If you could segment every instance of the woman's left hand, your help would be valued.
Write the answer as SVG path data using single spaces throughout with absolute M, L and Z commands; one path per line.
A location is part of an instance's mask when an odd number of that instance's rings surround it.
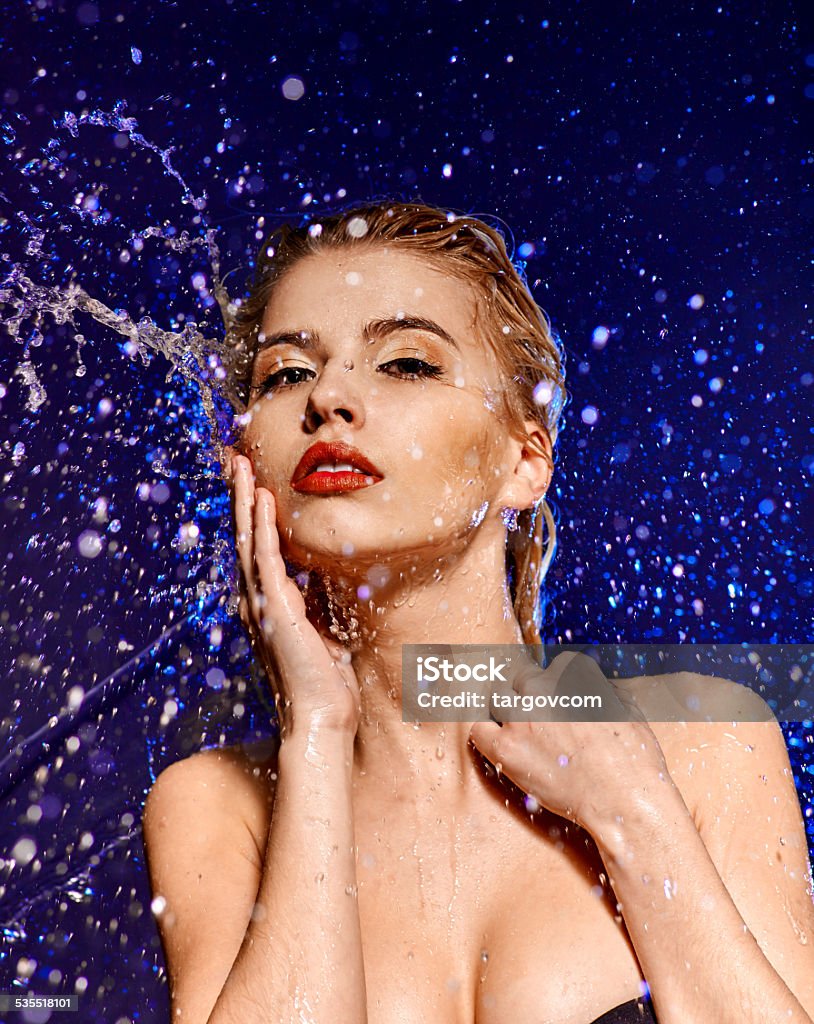
M 540 805 L 592 832 L 614 822 L 634 800 L 651 795 L 654 789 L 672 783 L 660 743 L 633 700 L 606 678 L 594 660 L 580 653 L 565 652 L 557 656 L 545 670 L 534 664 L 516 672 L 504 692 L 525 695 L 588 692 L 602 695 L 602 721 L 580 721 L 580 711 L 548 710 L 546 721 L 531 721 L 534 712 L 525 713 L 523 720 L 478 722 L 470 729 L 470 742 L 500 771 Z M 499 707 L 492 712 L 495 717 L 502 717 Z

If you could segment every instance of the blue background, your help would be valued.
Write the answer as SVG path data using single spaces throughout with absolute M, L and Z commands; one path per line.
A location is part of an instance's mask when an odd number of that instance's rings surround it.
M 381 195 L 416 198 L 502 224 L 512 253 L 566 348 L 569 393 L 552 496 L 559 524 L 559 550 L 548 577 L 546 642 L 808 643 L 812 624 L 812 358 L 808 256 L 814 210 L 805 126 L 814 96 L 814 46 L 801 35 L 792 5 L 570 5 L 438 3 L 319 3 L 298 9 L 245 3 L 37 3 L 8 4 L 3 26 L 2 248 L 38 282 L 64 285 L 72 278 L 110 305 L 174 330 L 193 317 L 212 338 L 221 331 L 206 254 L 132 236 L 157 225 L 174 240 L 215 226 L 230 292 L 240 295 L 260 233 L 281 221 Z M 228 508 L 196 392 L 159 359 L 129 359 L 119 337 L 79 315 L 75 326 L 29 321 L 3 342 L 0 369 L 5 438 L 0 445 L 5 528 L 0 539 L 3 749 L 13 788 L 0 813 L 4 857 L 22 836 L 33 839 L 43 866 L 13 869 L 0 903 L 7 929 L 0 964 L 0 988 L 10 991 L 21 957 L 31 958 L 31 990 L 69 992 L 84 977 L 82 1021 L 166 1021 L 168 1009 L 163 960 L 150 907 L 139 829 L 143 799 L 158 770 L 201 747 L 270 734 L 241 627 L 195 595 L 228 540 Z M 91 690 L 174 623 L 183 627 L 84 708 L 59 739 L 14 750 L 63 707 L 71 686 Z M 785 726 L 789 752 L 813 850 L 811 723 Z M 48 399 L 33 410 L 18 367 L 27 357 L 36 369 Z M 59 127 L 66 113 L 104 111 L 107 126 Z M 98 555 L 82 555 L 78 541 L 89 529 L 98 537 Z M 182 526 L 198 524 L 199 542 L 185 546 Z

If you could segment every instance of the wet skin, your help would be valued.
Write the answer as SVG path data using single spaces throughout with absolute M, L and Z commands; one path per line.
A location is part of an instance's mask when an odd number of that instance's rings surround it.
M 712 724 L 591 725 L 559 735 L 581 754 L 552 786 L 552 733 L 504 750 L 509 779 L 528 778 L 545 793 L 544 806 L 529 816 L 520 787 L 490 771 L 498 742 L 521 735 L 522 725 L 404 723 L 400 711 L 402 643 L 517 643 L 523 638 L 507 597 L 501 506 L 528 508 L 550 484 L 550 465 L 508 428 L 492 398 L 502 381 L 477 334 L 477 308 L 472 290 L 412 256 L 377 252 L 322 254 L 299 263 L 276 291 L 263 323 L 265 335 L 310 333 L 311 343 L 270 346 L 255 362 L 249 421 L 232 480 L 245 593 L 241 615 L 282 671 L 277 683 L 285 735 L 299 770 L 315 770 L 332 799 L 310 804 L 294 783 L 272 873 L 289 871 L 310 854 L 302 823 L 313 822 L 331 851 L 324 868 L 311 861 L 297 893 L 265 873 L 271 817 L 284 772 L 273 750 L 204 751 L 177 766 L 147 816 L 147 842 L 172 822 L 182 835 L 188 806 L 212 808 L 202 828 L 223 839 L 200 852 L 198 876 L 212 879 L 192 931 L 220 944 L 209 983 L 220 988 L 256 910 L 262 877 L 273 906 L 297 905 L 331 882 L 332 830 L 352 832 L 351 897 L 357 906 L 368 1023 L 494 1024 L 507 1020 L 584 1024 L 640 993 L 642 948 L 649 958 L 648 979 L 664 989 L 677 974 L 669 945 L 685 925 L 671 917 L 672 904 L 653 909 L 649 934 L 650 899 L 662 892 L 661 862 L 690 862 L 705 878 L 712 922 L 729 914 L 725 942 L 743 933 L 720 880 L 724 879 L 744 919 L 801 988 L 803 961 L 794 934 L 814 927 L 804 896 L 805 839 L 793 784 L 769 723 Z M 337 494 L 302 494 L 291 488 L 291 475 L 306 449 L 317 440 L 343 440 L 359 449 L 382 474 L 372 486 Z M 307 621 L 302 597 L 283 567 L 281 554 L 334 578 L 360 625 L 362 641 L 349 656 Z M 642 872 L 627 882 L 627 920 L 620 915 L 605 859 L 620 847 L 602 833 L 621 808 L 636 827 L 628 836 L 653 888 L 640 890 Z M 459 347 L 416 328 L 374 334 L 370 324 L 410 315 L 440 325 Z M 156 855 L 154 878 L 185 893 L 176 906 L 188 906 L 189 884 L 171 857 Z M 334 739 L 321 743 L 327 733 L 351 736 L 350 792 L 326 779 L 342 770 Z M 673 680 L 680 701 L 699 681 L 684 672 Z M 624 683 L 647 710 L 648 680 Z M 664 802 L 630 798 L 663 781 Z M 768 979 L 766 961 L 751 954 L 747 973 Z M 233 989 L 237 997 L 258 969 L 254 961 Z M 344 942 L 355 926 L 352 915 L 343 919 Z M 568 821 L 571 805 L 586 813 Z M 172 906 L 162 926 L 173 929 Z M 331 958 L 333 938 L 319 955 Z M 661 850 L 654 866 L 648 848 Z

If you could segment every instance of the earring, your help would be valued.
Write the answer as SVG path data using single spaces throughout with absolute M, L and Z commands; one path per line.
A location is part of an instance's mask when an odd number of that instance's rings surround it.
M 358 642 L 361 638 L 358 628 L 359 624 L 357 618 L 339 605 L 336 599 L 334 589 L 329 577 L 325 575 L 324 582 L 324 587 L 327 600 L 328 610 L 330 620 L 329 629 L 332 635 L 343 644 L 352 644 Z M 341 625 L 337 612 L 347 619 L 347 628 Z
M 508 531 L 516 531 L 519 527 L 518 520 L 519 510 L 516 508 L 504 507 L 500 513 L 502 519 Z

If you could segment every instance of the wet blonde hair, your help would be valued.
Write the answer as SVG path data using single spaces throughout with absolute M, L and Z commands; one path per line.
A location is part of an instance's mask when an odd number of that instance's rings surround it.
M 330 249 L 369 249 L 388 244 L 429 261 L 437 270 L 472 284 L 477 297 L 480 330 L 506 383 L 500 394 L 506 415 L 520 437 L 527 438 L 523 420 L 537 421 L 551 445 L 544 451 L 552 471 L 559 421 L 567 396 L 565 388 L 565 353 L 546 316 L 530 294 L 521 269 L 512 262 L 501 233 L 474 216 L 441 209 L 421 202 L 384 199 L 358 205 L 327 216 L 313 216 L 310 221 L 298 226 L 285 222 L 273 230 L 263 243 L 248 296 L 237 308 L 227 339 L 234 352 L 242 398 L 247 403 L 253 362 L 263 317 L 277 283 L 301 259 Z M 508 533 L 506 566 L 514 609 L 526 644 L 541 644 L 542 585 L 556 549 L 556 523 L 545 495 L 534 507 L 519 512 L 517 530 Z

